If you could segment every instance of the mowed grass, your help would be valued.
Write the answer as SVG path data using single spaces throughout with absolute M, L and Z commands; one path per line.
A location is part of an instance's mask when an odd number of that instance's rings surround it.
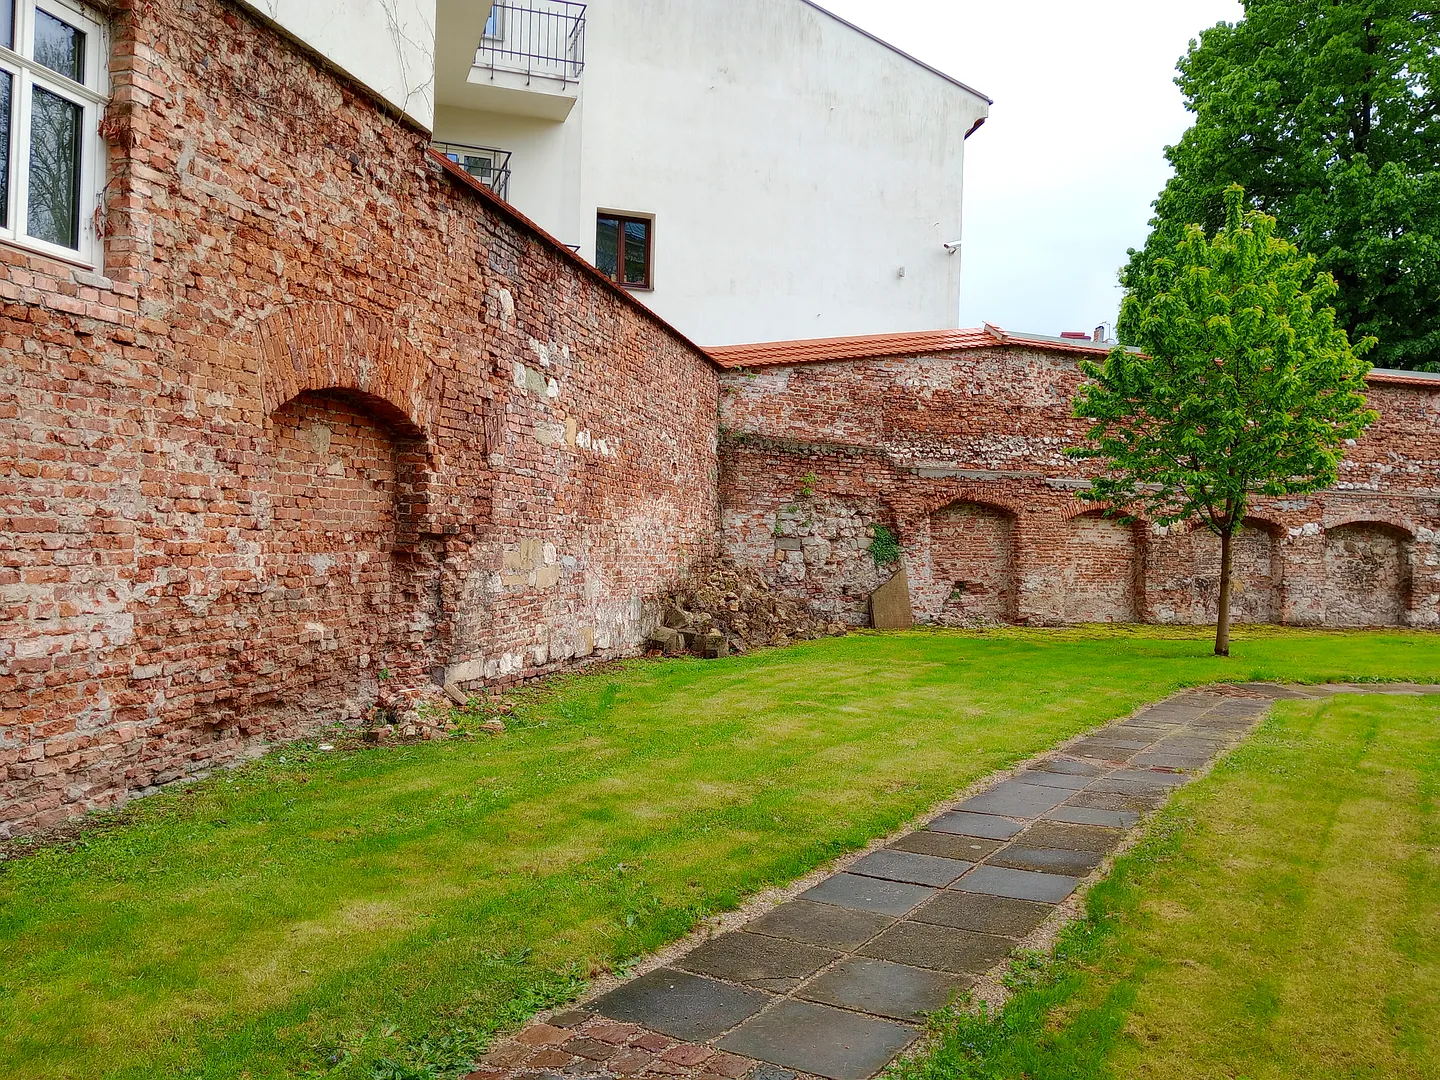
M 1281 703 L 1265 726 L 1204 781 L 1181 792 L 1140 844 L 1088 898 L 1088 919 L 1064 934 L 1055 965 L 1029 971 L 1029 985 L 994 1019 L 963 1017 L 942 1026 L 946 1036 L 934 1056 L 898 1070 L 904 1080 L 1163 1078 L 1246 1080 L 1440 1078 L 1440 699 L 1342 698 L 1326 703 Z
M 370 1078 L 445 1076 L 472 1059 L 491 1033 L 582 990 L 586 979 L 677 938 L 706 916 L 869 842 L 974 780 L 1186 685 L 1255 678 L 1440 680 L 1440 637 L 1422 634 L 1240 633 L 1232 661 L 1213 659 L 1205 632 L 1118 631 L 868 634 L 713 662 L 641 662 L 602 670 L 526 695 L 505 737 L 328 754 L 290 746 L 253 765 L 137 803 L 120 826 L 91 833 L 80 843 L 0 864 L 0 1077 L 99 1078 L 336 1076 Z

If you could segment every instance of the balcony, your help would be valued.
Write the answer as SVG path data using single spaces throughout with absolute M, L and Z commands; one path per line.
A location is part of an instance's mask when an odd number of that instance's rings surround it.
M 584 66 L 586 4 L 564 0 L 534 0 L 530 4 L 494 3 L 476 57 L 475 66 L 489 72 L 493 79 L 498 72 L 523 74 L 531 84 L 536 80 L 553 80 L 565 85 L 579 82 Z
M 509 202 L 510 166 L 511 152 L 493 148 L 456 143 L 435 141 L 432 146 L 505 201 Z
M 564 122 L 578 99 L 585 62 L 586 4 L 567 0 L 526 0 L 477 5 L 475 0 L 439 0 L 437 46 L 437 106 Z

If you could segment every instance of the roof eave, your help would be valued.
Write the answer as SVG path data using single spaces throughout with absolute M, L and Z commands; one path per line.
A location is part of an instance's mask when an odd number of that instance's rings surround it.
M 875 34 L 851 22 L 826 8 L 814 0 L 800 0 L 805 4 L 880 45 L 919 67 L 937 76 L 983 101 L 988 105 L 993 105 L 994 101 L 989 96 L 949 74 L 921 60 Z

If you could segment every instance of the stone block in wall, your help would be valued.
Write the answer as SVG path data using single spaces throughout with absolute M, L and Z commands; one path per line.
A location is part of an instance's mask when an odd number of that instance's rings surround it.
M 875 629 L 890 630 L 908 630 L 914 627 L 914 615 L 906 570 L 902 565 L 898 572 L 870 596 L 870 610 L 871 624 Z

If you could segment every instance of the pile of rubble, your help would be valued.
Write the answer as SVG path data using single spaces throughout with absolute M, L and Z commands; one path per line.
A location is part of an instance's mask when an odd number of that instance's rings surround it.
M 663 600 L 663 624 L 652 634 L 651 648 L 667 655 L 690 654 L 712 658 L 765 646 L 784 646 L 800 640 L 843 635 L 850 629 L 844 623 L 828 623 L 814 616 L 802 605 L 775 593 L 756 570 L 738 567 L 730 558 L 722 558 L 697 569 L 692 576 Z

